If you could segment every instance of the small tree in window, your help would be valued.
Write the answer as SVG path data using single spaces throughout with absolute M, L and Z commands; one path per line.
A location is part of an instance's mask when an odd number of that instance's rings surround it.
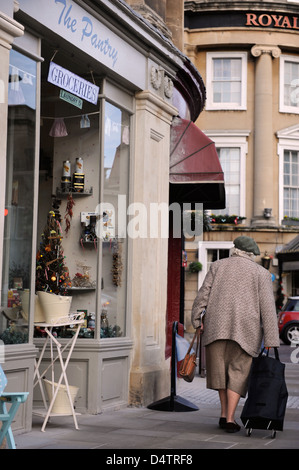
M 60 220 L 59 212 L 51 210 L 48 215 L 47 222 L 42 235 L 42 240 L 40 244 L 40 248 L 37 253 L 36 268 L 36 291 L 45 291 L 55 293 L 53 294 L 67 295 L 67 289 L 71 284 L 68 267 L 65 264 L 65 258 L 61 242 L 62 238 L 62 232 L 59 220 Z

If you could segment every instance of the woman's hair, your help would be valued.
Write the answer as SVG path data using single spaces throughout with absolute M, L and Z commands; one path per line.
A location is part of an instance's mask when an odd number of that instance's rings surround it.
M 235 254 L 241 256 L 239 255 L 244 255 L 244 254 L 252 258 L 253 259 L 255 258 L 255 254 L 251 252 L 246 252 L 248 251 L 241 250 L 235 247 L 233 247 L 231 253 L 231 254 Z

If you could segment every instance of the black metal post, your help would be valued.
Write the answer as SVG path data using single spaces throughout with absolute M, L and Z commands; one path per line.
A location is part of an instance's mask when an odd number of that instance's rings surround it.
M 171 392 L 170 396 L 164 398 L 149 405 L 148 408 L 150 409 L 162 411 L 175 411 L 179 412 L 186 411 L 195 411 L 199 408 L 187 400 L 176 395 L 176 339 L 176 334 L 178 330 L 178 322 L 173 322 L 172 335 L 172 345 L 171 368 Z

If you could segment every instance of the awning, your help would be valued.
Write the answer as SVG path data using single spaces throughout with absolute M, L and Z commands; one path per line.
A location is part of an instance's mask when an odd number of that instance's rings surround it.
M 218 209 L 225 208 L 225 199 L 224 176 L 215 146 L 214 142 L 208 137 L 191 121 L 178 118 L 174 118 L 171 128 L 170 157 L 170 201 L 198 203 L 203 203 L 205 209 Z
M 279 269 L 280 273 L 288 271 L 299 271 L 299 235 L 293 239 L 281 248 L 276 254 L 279 261 Z

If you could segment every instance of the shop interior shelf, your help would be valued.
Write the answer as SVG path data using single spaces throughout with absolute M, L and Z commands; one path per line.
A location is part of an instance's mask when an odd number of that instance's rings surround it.
M 74 197 L 86 196 L 90 196 L 93 195 L 93 187 L 92 187 L 88 190 L 86 190 L 82 192 L 70 191 L 62 191 L 60 188 L 56 188 L 56 196 L 59 197 L 67 197 L 70 192 Z
M 83 287 L 68 287 L 67 290 L 69 291 L 76 292 L 81 291 L 79 292 L 84 291 L 92 291 L 96 289 L 96 287 L 91 287 L 93 286 L 87 287 L 81 286 Z

